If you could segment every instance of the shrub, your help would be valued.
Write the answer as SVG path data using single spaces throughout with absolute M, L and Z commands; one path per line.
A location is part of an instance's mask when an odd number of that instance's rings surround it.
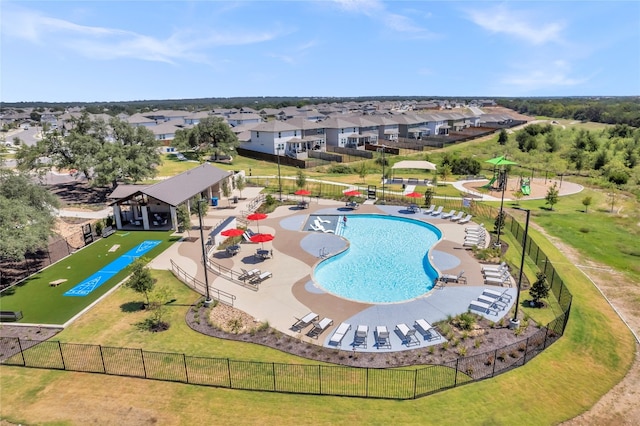
M 332 174 L 352 174 L 353 170 L 348 165 L 340 164 L 335 164 L 331 166 L 330 165 L 328 172 Z

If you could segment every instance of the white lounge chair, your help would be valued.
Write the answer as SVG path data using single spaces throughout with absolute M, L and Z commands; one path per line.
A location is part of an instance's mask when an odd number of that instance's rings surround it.
M 434 205 L 436 204 L 432 204 L 428 209 L 424 210 L 423 211 L 424 214 L 432 214 L 436 206 Z
M 466 227 L 465 230 L 466 233 L 484 231 L 486 231 L 486 228 L 483 226 L 485 225 L 481 223 L 479 226 L 473 227 Z
M 462 219 L 464 212 L 460 211 L 455 216 L 451 217 L 451 221 L 456 222 Z
M 240 280 L 246 280 L 250 279 L 256 275 L 260 275 L 260 270 L 258 269 L 253 269 L 249 271 L 246 270 L 241 268 L 242 274 L 237 278 Z
M 508 290 L 500 291 L 502 292 L 491 289 L 484 289 L 483 291 L 483 295 L 486 295 L 494 298 L 498 300 L 509 301 L 513 298 L 512 297 L 509 293 L 508 295 Z
M 444 274 L 440 276 L 439 280 L 446 282 L 446 283 L 451 282 L 459 283 L 464 282 L 466 285 L 466 278 L 463 277 L 464 273 L 464 270 L 461 270 L 458 275 L 448 274 Z
M 318 314 L 317 314 L 313 312 L 310 312 L 300 319 L 296 318 L 296 322 L 293 324 L 292 329 L 299 332 L 313 322 L 318 320 L 319 318 Z
M 510 276 L 508 272 L 506 272 L 506 273 L 499 277 L 485 277 L 485 283 L 488 284 L 494 284 L 503 286 L 506 284 L 510 283 Z
M 331 223 L 331 221 L 329 220 L 325 220 L 318 216 L 317 218 L 316 216 L 316 220 L 321 223 Z
M 326 233 L 335 233 L 334 230 L 324 228 L 324 226 L 320 223 L 316 221 L 315 223 L 310 225 L 310 228 L 315 231 Z
M 415 335 L 417 329 L 409 328 L 405 323 L 401 323 L 396 325 L 396 329 L 400 334 L 404 344 L 410 346 L 413 344 L 419 345 L 421 343 Z
M 491 305 L 487 303 L 476 300 L 474 300 L 470 302 L 469 309 L 471 310 L 475 310 L 480 311 L 484 313 L 495 313 L 497 316 L 497 311 L 492 309 Z
M 502 261 L 499 265 L 485 265 L 481 267 L 482 272 L 495 271 L 503 271 L 507 268 L 506 262 Z
M 439 336 L 434 327 L 424 319 L 416 319 L 414 328 L 422 334 L 424 338 L 429 340 L 434 339 L 439 337 Z
M 258 284 L 267 279 L 268 278 L 272 277 L 272 273 L 268 271 L 263 271 L 265 272 L 262 272 L 258 275 L 250 279 L 251 284 Z
M 447 219 L 452 217 L 456 212 L 456 210 L 452 210 L 448 213 L 442 214 L 441 218 L 443 219 Z
M 351 329 L 351 325 L 347 323 L 343 322 L 337 328 L 330 339 L 329 343 L 336 346 L 341 346 L 341 343 L 345 336 L 347 332 Z
M 500 277 L 504 276 L 507 271 L 508 273 L 508 269 L 505 267 L 504 269 L 497 271 L 491 270 L 483 271 L 483 274 L 485 278 L 492 277 Z
M 439 206 L 436 210 L 431 213 L 432 216 L 437 216 L 441 214 L 443 209 L 443 206 Z
M 477 300 L 488 304 L 493 308 L 494 307 L 498 310 L 502 310 L 507 307 L 507 303 L 503 301 L 499 301 L 496 299 L 489 296 L 483 295 L 479 295 L 481 296 L 478 296 Z
M 376 345 L 378 349 L 383 348 L 391 348 L 390 338 L 390 334 L 386 326 L 382 325 L 383 326 L 376 326 L 375 335 Z
M 323 332 L 331 325 L 333 324 L 333 320 L 325 317 L 321 320 L 313 323 L 313 327 L 312 328 L 307 334 L 309 337 L 316 338 Z
M 464 244 L 463 242 L 463 247 L 473 247 L 475 246 L 484 247 L 485 243 L 485 242 L 483 239 L 482 241 L 478 240 L 468 240 L 470 241 L 465 240 Z
M 353 344 L 354 348 L 358 347 L 362 347 L 367 348 L 367 337 L 369 329 L 368 326 L 364 325 L 358 325 L 354 336 L 354 340 Z
M 458 223 L 460 224 L 464 224 L 470 222 L 472 218 L 472 216 L 471 214 L 467 214 L 464 218 L 460 219 Z

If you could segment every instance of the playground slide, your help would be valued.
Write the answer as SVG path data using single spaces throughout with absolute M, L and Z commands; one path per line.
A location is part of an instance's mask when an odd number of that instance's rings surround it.
M 489 183 L 481 187 L 483 188 L 487 188 L 487 189 L 492 187 L 493 183 L 496 181 L 497 177 L 495 175 L 489 182 Z
M 531 190 L 529 185 L 522 185 L 521 187 L 521 191 L 523 195 L 527 196 L 530 195 Z

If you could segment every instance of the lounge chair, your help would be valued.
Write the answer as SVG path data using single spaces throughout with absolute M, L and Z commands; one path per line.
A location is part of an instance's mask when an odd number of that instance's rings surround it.
M 460 219 L 458 223 L 460 224 L 464 224 L 470 222 L 472 218 L 472 216 L 471 214 L 467 214 L 464 218 Z
M 467 241 L 465 240 L 464 244 L 463 242 L 463 247 L 468 247 L 481 246 L 483 247 L 485 243 L 485 242 L 483 239 L 482 241 L 474 240 Z
M 321 320 L 317 322 L 314 322 L 313 325 L 312 329 L 307 333 L 307 336 L 314 338 L 316 338 L 329 327 L 329 326 L 333 324 L 333 320 L 325 317 Z
M 318 216 L 315 220 L 319 222 L 320 223 L 331 223 L 331 221 L 329 220 L 325 220 Z
M 319 318 L 318 314 L 317 314 L 313 312 L 310 312 L 300 319 L 296 318 L 296 322 L 292 325 L 292 330 L 300 332 L 303 329 L 313 322 L 318 320 Z
M 329 341 L 330 344 L 337 346 L 341 346 L 341 343 L 345 336 L 347 332 L 351 329 L 351 325 L 347 323 L 343 322 L 337 327 Z
M 471 310 L 475 310 L 490 314 L 491 313 L 495 313 L 497 316 L 497 312 L 494 308 L 493 310 L 491 305 L 487 303 L 476 300 L 474 300 L 470 302 L 469 309 Z
M 260 270 L 258 269 L 253 269 L 249 271 L 246 270 L 241 268 L 242 274 L 237 278 L 240 280 L 246 280 L 250 279 L 256 275 L 260 275 Z
M 441 218 L 443 219 L 447 219 L 452 217 L 456 212 L 456 210 L 452 210 L 448 213 L 442 214 Z
M 334 230 L 329 229 L 325 229 L 323 225 L 318 222 L 315 223 L 310 225 L 310 228 L 315 231 L 319 232 L 328 233 L 335 233 Z
M 489 296 L 484 295 L 480 295 L 477 299 L 478 301 L 483 302 L 489 304 L 492 308 L 494 307 L 498 310 L 502 310 L 506 308 L 507 304 L 507 303 L 503 301 L 499 301 L 496 299 Z
M 421 343 L 415 335 L 417 329 L 409 328 L 406 324 L 402 323 L 396 325 L 396 329 L 400 334 L 404 344 L 410 346 L 413 344 L 419 345 Z
M 247 233 L 249 232 L 247 230 L 243 235 L 243 239 L 248 243 L 254 243 L 251 239 L 251 234 Z
M 386 326 L 376 326 L 375 335 L 376 345 L 378 349 L 383 348 L 391 348 L 390 338 L 390 334 Z
M 503 286 L 506 284 L 510 283 L 510 274 L 506 271 L 502 276 L 498 277 L 485 277 L 485 283 L 488 284 L 494 284 Z
M 424 210 L 423 211 L 424 214 L 429 214 L 433 213 L 434 210 L 436 206 L 434 205 L 436 204 L 432 204 L 428 209 Z
M 484 226 L 484 224 L 480 224 L 479 226 L 473 227 L 466 227 L 465 230 L 466 233 L 475 232 L 486 231 L 486 229 Z
M 486 295 L 494 298 L 498 300 L 506 301 L 507 302 L 511 300 L 512 296 L 506 292 L 509 290 L 505 290 L 501 292 L 491 289 L 484 289 L 483 291 L 483 295 Z
M 367 348 L 367 337 L 369 329 L 368 326 L 364 325 L 358 325 L 354 336 L 354 340 L 353 344 L 354 348 L 358 347 L 362 347 Z
M 500 265 L 486 265 L 481 267 L 482 272 L 495 271 L 504 271 L 507 267 L 506 262 L 501 262 Z
M 354 210 L 359 208 L 359 204 L 355 202 L 351 201 L 352 202 L 346 202 L 345 206 Z
M 482 230 L 476 231 L 466 231 L 465 235 L 465 239 L 467 237 L 472 237 L 470 238 L 477 237 L 482 237 L 486 236 L 486 232 L 483 228 Z
M 451 217 L 451 221 L 456 222 L 462 219 L 464 212 L 460 211 L 455 216 Z
M 505 268 L 499 271 L 490 270 L 484 271 L 483 270 L 483 274 L 485 278 L 492 277 L 501 277 L 505 275 L 508 271 L 508 268 L 505 267 Z
M 419 319 L 415 321 L 414 328 L 422 334 L 424 338 L 429 340 L 434 339 L 439 337 L 434 327 L 424 319 Z
M 443 206 L 439 206 L 436 210 L 431 213 L 432 216 L 437 216 L 441 214 L 443 209 Z
M 258 284 L 267 279 L 268 278 L 272 277 L 272 273 L 268 271 L 264 271 L 259 274 L 258 275 L 251 278 L 250 281 L 253 284 Z
M 447 283 L 450 282 L 461 283 L 463 280 L 466 285 L 466 278 L 463 277 L 464 273 L 464 270 L 461 270 L 458 275 L 448 274 L 444 274 L 438 279 Z
M 411 212 L 418 213 L 422 210 L 420 208 L 419 206 L 415 204 L 411 204 L 408 208 L 407 210 Z

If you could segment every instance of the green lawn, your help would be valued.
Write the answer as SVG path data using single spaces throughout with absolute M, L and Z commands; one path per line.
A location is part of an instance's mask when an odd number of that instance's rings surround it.
M 124 232 L 120 231 L 105 239 L 100 239 L 95 242 L 17 285 L 13 294 L 4 293 L 0 299 L 0 310 L 22 311 L 24 316 L 20 322 L 25 323 L 48 324 L 63 324 L 100 297 L 128 275 L 128 267 L 121 271 L 88 295 L 83 297 L 71 297 L 62 295 L 67 291 L 102 268 L 145 240 L 162 240 L 160 244 L 147 253 L 144 257 L 153 258 L 167 248 L 177 237 L 171 237 L 169 232 Z M 49 283 L 61 279 L 68 280 L 54 288 Z M 110 248 L 116 244 L 121 246 L 114 252 L 109 252 Z

